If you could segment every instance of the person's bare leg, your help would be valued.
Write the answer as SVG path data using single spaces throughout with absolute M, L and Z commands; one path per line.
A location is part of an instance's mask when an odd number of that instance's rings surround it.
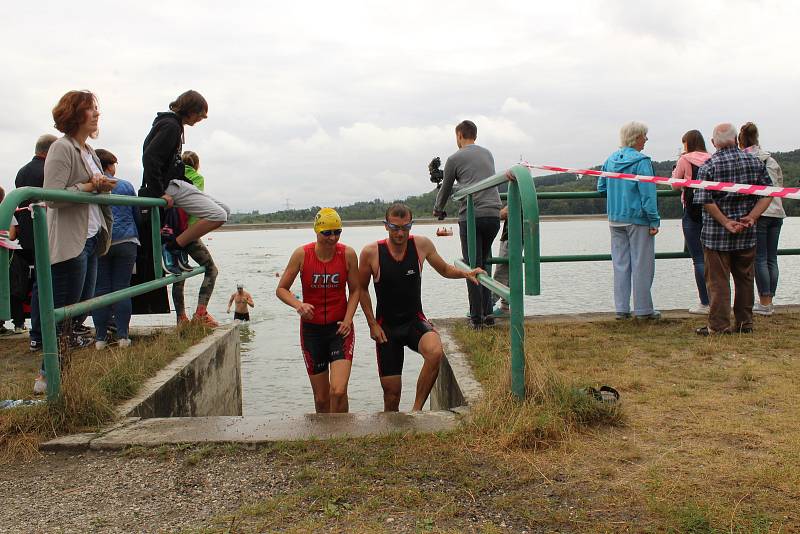
M 437 332 L 431 331 L 422 336 L 419 343 L 419 351 L 423 357 L 424 361 L 417 383 L 415 400 L 412 411 L 421 411 L 423 407 L 438 376 L 440 365 L 443 355 L 443 350 L 440 337 Z
M 330 384 L 329 388 L 330 394 L 330 413 L 347 413 L 349 409 L 349 404 L 347 391 L 352 362 L 348 360 L 343 359 L 334 361 L 330 365 Z
M 200 219 L 190 226 L 175 239 L 176 243 L 182 248 L 188 244 L 200 238 L 223 225 L 224 221 L 211 221 L 203 219 Z
M 395 375 L 393 376 L 389 376 L 381 377 L 381 384 L 384 394 L 384 411 L 389 412 L 395 412 L 399 410 L 399 406 L 402 387 L 402 375 Z
M 314 399 L 316 413 L 329 413 L 330 409 L 330 395 L 329 372 L 325 371 L 314 375 L 310 375 L 309 378 L 312 388 Z

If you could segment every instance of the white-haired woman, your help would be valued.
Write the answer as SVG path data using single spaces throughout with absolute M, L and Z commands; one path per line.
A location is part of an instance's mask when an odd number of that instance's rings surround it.
M 614 300 L 617 319 L 631 318 L 631 294 L 633 294 L 633 315 L 638 319 L 660 319 L 660 313 L 654 309 L 651 294 L 651 289 L 655 267 L 655 256 L 654 237 L 660 228 L 660 218 L 657 207 L 655 184 L 600 177 L 596 189 L 607 198 L 607 210 L 611 236 L 611 252 L 614 275 Z M 652 160 L 641 152 L 647 140 L 648 127 L 641 122 L 629 122 L 620 129 L 620 148 L 609 157 L 602 167 L 603 171 L 653 176 Z

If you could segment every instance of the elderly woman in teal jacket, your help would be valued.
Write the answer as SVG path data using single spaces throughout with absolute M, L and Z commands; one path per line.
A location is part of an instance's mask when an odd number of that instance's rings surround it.
M 651 294 L 651 288 L 654 276 L 655 260 L 654 236 L 658 233 L 660 224 L 655 184 L 602 177 L 598 179 L 597 190 L 607 197 L 607 210 L 611 236 L 611 252 L 614 275 L 614 300 L 617 319 L 631 318 L 630 299 L 633 292 L 633 315 L 638 319 L 660 319 L 660 313 L 654 309 Z M 621 148 L 613 153 L 602 166 L 603 171 L 651 176 L 654 174 L 651 158 L 641 153 L 647 140 L 648 126 L 638 122 L 629 122 L 620 129 Z

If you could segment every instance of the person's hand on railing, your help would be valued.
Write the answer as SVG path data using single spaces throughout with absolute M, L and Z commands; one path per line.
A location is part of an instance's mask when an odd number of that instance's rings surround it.
M 96 187 L 96 191 L 99 193 L 107 193 L 111 192 L 116 185 L 117 181 L 116 179 L 109 178 L 103 175 L 100 175 Z
M 483 269 L 479 268 L 475 268 L 470 271 L 464 271 L 464 277 L 471 282 L 475 284 L 479 284 L 477 277 L 480 274 L 488 274 Z
M 166 208 L 168 209 L 173 207 L 173 197 L 167 194 L 165 194 L 160 197 L 163 199 L 167 202 L 167 204 Z
M 516 181 L 516 177 L 511 170 L 512 169 L 508 169 L 506 172 L 506 177 L 511 181 Z

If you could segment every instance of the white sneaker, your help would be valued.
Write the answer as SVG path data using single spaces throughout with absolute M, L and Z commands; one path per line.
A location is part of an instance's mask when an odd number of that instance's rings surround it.
M 95 342 L 95 346 L 96 350 L 104 350 L 108 345 L 106 341 L 102 340 L 98 340 Z
M 774 304 L 763 305 L 759 302 L 755 302 L 753 306 L 753 313 L 758 314 L 764 316 L 771 316 L 774 312 Z
M 688 313 L 692 314 L 701 315 L 705 315 L 709 314 L 710 309 L 709 305 L 704 305 L 701 303 L 699 303 L 694 306 L 688 309 Z
M 39 395 L 45 393 L 47 389 L 47 384 L 46 379 L 42 375 L 38 375 L 35 380 L 33 391 L 35 395 Z
M 131 346 L 131 340 L 128 338 L 122 338 L 117 340 L 118 347 L 122 348 L 126 348 Z

